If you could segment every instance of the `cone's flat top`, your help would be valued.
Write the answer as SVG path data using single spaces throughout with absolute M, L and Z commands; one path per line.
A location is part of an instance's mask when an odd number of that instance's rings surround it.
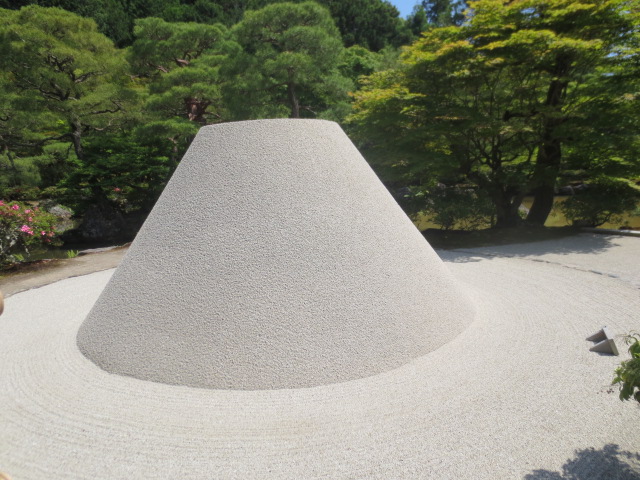
M 266 389 L 308 387 L 362 378 L 395 368 L 448 342 L 471 322 L 474 309 L 428 243 L 408 219 L 337 124 L 310 120 L 270 120 L 221 124 L 201 129 L 121 264 L 80 329 L 77 342 L 83 354 L 108 372 L 164 383 L 223 389 Z

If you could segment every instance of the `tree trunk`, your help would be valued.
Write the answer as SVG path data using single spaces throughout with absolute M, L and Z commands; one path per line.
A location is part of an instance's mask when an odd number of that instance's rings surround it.
M 560 171 L 561 157 L 561 143 L 558 139 L 554 139 L 551 132 L 545 139 L 539 149 L 533 176 L 534 186 L 534 198 L 532 206 L 526 219 L 527 223 L 543 226 L 545 223 L 553 207 L 554 201 L 556 180 Z
M 187 117 L 189 121 L 196 122 L 205 125 L 206 123 L 205 115 L 210 102 L 205 101 L 194 98 L 188 98 L 184 100 L 187 113 Z
M 295 89 L 295 85 L 292 83 L 287 84 L 288 96 L 291 107 L 291 113 L 290 118 L 300 118 L 300 110 L 299 101 L 296 94 Z
M 525 194 L 525 189 L 518 185 L 505 185 L 494 178 L 487 178 L 481 175 L 469 173 L 468 177 L 476 182 L 480 189 L 488 193 L 494 208 L 494 214 L 492 215 L 491 222 L 492 227 L 499 228 L 515 227 L 521 224 L 521 219 L 519 213 L 519 209 Z M 495 178 L 500 167 L 501 162 L 497 161 L 492 166 Z
M 493 199 L 496 210 L 496 221 L 495 228 L 506 228 L 515 227 L 519 225 L 521 221 L 518 211 L 524 195 L 518 195 L 514 197 L 512 195 L 501 192 Z
M 71 135 L 74 148 L 76 155 L 79 160 L 84 160 L 84 155 L 82 143 L 82 125 L 76 122 L 72 123 L 73 130 Z
M 170 159 L 174 169 L 178 166 L 179 162 L 178 153 L 178 140 L 174 137 L 168 137 L 168 139 L 172 144 L 171 156 Z
M 533 203 L 526 220 L 528 223 L 543 226 L 553 206 L 556 180 L 559 174 L 562 156 L 561 141 L 556 135 L 556 129 L 564 120 L 562 116 L 563 96 L 569 82 L 565 78 L 571 67 L 571 58 L 564 56 L 559 56 L 556 60 L 556 67 L 554 71 L 554 77 L 549 86 L 545 106 L 551 108 L 544 114 L 542 127 L 543 135 L 538 150 L 535 166 L 530 185 L 533 189 L 534 195 Z

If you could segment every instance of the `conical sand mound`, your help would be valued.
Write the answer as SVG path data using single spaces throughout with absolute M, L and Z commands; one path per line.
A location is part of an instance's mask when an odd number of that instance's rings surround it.
M 79 331 L 77 342 L 84 355 L 108 372 L 162 383 L 221 389 L 269 389 L 308 387 L 356 379 L 387 371 L 435 349 L 456 336 L 473 319 L 473 308 L 433 250 L 411 223 L 337 124 L 322 121 L 269 120 L 206 126 L 198 134 L 129 251 Z

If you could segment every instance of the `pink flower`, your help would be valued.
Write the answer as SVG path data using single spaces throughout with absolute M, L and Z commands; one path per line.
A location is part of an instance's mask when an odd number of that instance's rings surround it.
M 20 208 L 20 206 L 16 204 L 14 204 L 11 208 L 14 210 L 19 210 Z
M 32 217 L 28 217 L 28 221 L 31 222 L 33 222 L 33 218 Z
M 121 188 L 117 187 L 115 187 L 114 186 L 113 191 L 117 193 L 121 192 Z
M 41 231 L 41 235 L 44 236 L 46 236 L 46 231 Z
M 0 206 L 4 206 L 5 205 L 3 201 L 0 201 Z
M 30 226 L 24 225 L 20 228 L 20 231 L 27 234 L 28 235 L 34 235 L 34 233 Z
M 31 209 L 27 209 L 23 212 L 27 214 L 28 214 L 32 212 L 32 211 Z

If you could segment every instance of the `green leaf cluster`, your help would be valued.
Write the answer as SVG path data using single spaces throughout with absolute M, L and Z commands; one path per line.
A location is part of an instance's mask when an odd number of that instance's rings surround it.
M 17 202 L 6 202 L 0 201 L 0 267 L 15 262 L 23 254 L 28 254 L 31 247 L 38 245 L 57 244 L 55 225 L 56 217 L 33 206 Z
M 640 200 L 640 188 L 631 181 L 619 178 L 603 176 L 591 179 L 587 191 L 583 193 L 569 197 L 560 207 L 566 218 L 579 226 L 597 227 L 606 223 L 619 222 L 625 212 L 634 211 Z
M 463 24 L 429 29 L 403 53 L 400 65 L 390 71 L 374 73 L 362 81 L 364 87 L 354 94 L 355 102 L 349 122 L 356 138 L 380 173 L 390 181 L 429 188 L 439 181 L 447 185 L 474 185 L 491 198 L 497 226 L 513 226 L 521 223 L 519 208 L 525 194 L 534 194 L 534 203 L 526 221 L 542 225 L 550 212 L 557 183 L 578 176 L 586 182 L 602 183 L 602 177 L 611 177 L 611 181 L 632 180 L 640 175 L 638 113 L 638 2 L 582 0 L 523 0 L 515 2 L 481 0 L 471 3 Z
M 624 339 L 629 347 L 628 351 L 631 356 L 631 359 L 621 362 L 620 366 L 615 370 L 615 377 L 612 384 L 618 384 L 620 388 L 620 399 L 624 401 L 634 399 L 640 403 L 640 336 L 631 334 Z
M 108 203 L 124 211 L 148 208 L 201 126 L 225 121 L 277 117 L 324 118 L 347 122 L 351 134 L 391 190 L 409 189 L 411 209 L 433 210 L 445 226 L 481 224 L 472 218 L 489 218 L 498 227 L 520 224 L 522 198 L 529 193 L 536 198 L 526 221 L 541 223 L 547 216 L 556 186 L 583 181 L 593 187 L 565 204 L 569 216 L 579 222 L 597 223 L 630 207 L 636 198 L 636 183 L 640 175 L 640 123 L 639 0 L 480 0 L 473 2 L 442 0 L 423 2 L 406 23 L 397 18 L 397 11 L 383 0 L 274 2 L 269 0 L 226 1 L 133 0 L 121 9 L 131 34 L 110 32 L 122 49 L 103 34 L 118 16 L 113 10 L 114 0 L 91 0 L 81 5 L 63 0 L 42 0 L 95 18 L 85 18 L 62 9 L 30 5 L 18 10 L 1 10 L 0 34 L 0 189 L 63 188 L 75 206 Z M 400 54 L 392 46 L 409 40 L 422 35 Z
M 338 30 L 328 10 L 313 2 L 289 3 L 272 4 L 260 10 L 246 12 L 242 21 L 235 26 L 232 32 L 241 49 L 223 70 L 223 74 L 233 80 L 226 84 L 225 96 L 229 99 L 234 118 L 241 119 L 289 116 L 295 118 L 306 116 L 317 117 L 322 110 L 334 109 L 347 101 L 347 93 L 350 83 L 340 72 L 338 68 L 343 47 Z
M 328 9 L 312 2 L 279 3 L 254 11 L 247 10 L 249 4 L 260 4 L 259 0 L 245 4 L 237 11 L 245 17 L 230 30 L 221 23 L 172 22 L 152 16 L 135 21 L 134 40 L 127 49 L 119 49 L 99 31 L 96 22 L 61 9 L 31 5 L 15 11 L 2 10 L 0 29 L 0 186 L 15 192 L 34 187 L 44 190 L 61 187 L 67 202 L 80 210 L 91 204 L 109 205 L 122 211 L 149 208 L 201 126 L 236 119 L 293 116 L 340 119 L 350 111 L 348 91 L 354 88 L 355 79 L 380 67 L 382 57 L 360 46 L 344 49 L 339 31 Z
M 99 32 L 109 37 L 119 48 L 131 45 L 136 39 L 135 28 L 136 20 L 149 17 L 156 17 L 168 22 L 185 22 L 205 24 L 222 24 L 229 28 L 238 23 L 246 11 L 257 10 L 282 0 L 126 0 L 84 0 L 80 2 L 69 0 L 0 0 L 0 8 L 15 9 L 34 4 L 44 7 L 58 7 L 85 17 L 95 19 Z M 339 29 L 346 47 L 357 44 L 372 50 L 377 51 L 388 45 L 398 46 L 409 42 L 413 37 L 408 31 L 407 22 L 399 18 L 399 11 L 386 0 L 318 0 L 318 3 L 329 9 Z M 305 0 L 293 0 L 296 4 Z M 419 34 L 414 25 L 415 35 Z

